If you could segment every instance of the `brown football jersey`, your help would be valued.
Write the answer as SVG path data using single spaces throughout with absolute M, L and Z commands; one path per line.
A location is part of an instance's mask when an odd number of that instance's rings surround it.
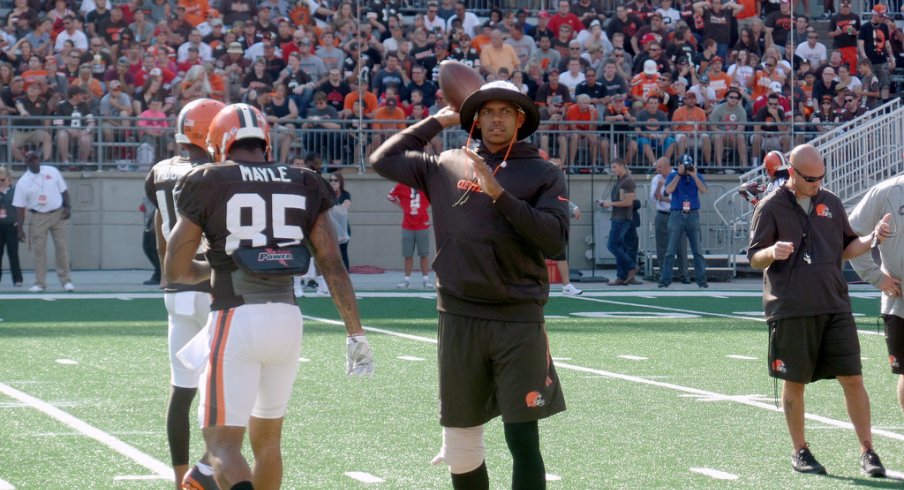
M 151 168 L 145 179 L 145 192 L 147 197 L 161 213 L 161 231 L 164 238 L 168 241 L 177 218 L 174 190 L 177 184 L 193 167 L 207 162 L 194 162 L 179 155 L 159 162 Z M 189 291 L 210 292 L 210 285 L 207 281 L 193 285 L 171 283 L 167 284 L 166 291 L 170 292 L 179 291 Z M 202 242 L 200 253 L 206 248 Z
M 329 210 L 334 201 L 334 194 L 325 181 L 316 173 L 308 169 L 269 162 L 252 163 L 227 161 L 221 164 L 208 164 L 192 169 L 175 189 L 178 214 L 202 228 L 209 247 L 206 256 L 212 267 L 213 310 L 220 310 L 244 304 L 279 301 L 294 303 L 294 299 L 291 275 L 264 276 L 247 273 L 238 267 L 231 254 L 240 248 L 274 247 L 288 247 L 306 244 L 306 239 L 319 215 Z

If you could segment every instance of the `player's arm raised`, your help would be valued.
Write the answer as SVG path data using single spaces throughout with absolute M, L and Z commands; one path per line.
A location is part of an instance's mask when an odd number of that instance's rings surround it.
M 164 264 L 164 272 L 167 282 L 176 282 L 186 284 L 196 284 L 209 279 L 211 270 L 208 262 L 193 260 L 196 254 L 202 238 L 202 229 L 196 224 L 180 216 L 170 235 L 170 239 L 167 243 Z

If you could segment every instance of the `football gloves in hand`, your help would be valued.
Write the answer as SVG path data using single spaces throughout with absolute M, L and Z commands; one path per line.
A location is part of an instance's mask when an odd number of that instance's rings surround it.
M 375 366 L 372 351 L 365 335 L 348 336 L 346 341 L 347 347 L 346 374 L 359 376 L 362 375 L 366 376 L 373 375 Z

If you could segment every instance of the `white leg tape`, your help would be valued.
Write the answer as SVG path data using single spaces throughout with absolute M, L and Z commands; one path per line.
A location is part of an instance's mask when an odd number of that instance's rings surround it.
M 444 463 L 448 466 L 451 473 L 456 474 L 468 473 L 479 467 L 485 459 L 484 432 L 484 425 L 467 428 L 443 428 L 443 444 L 438 455 L 432 460 L 432 464 L 436 465 Z

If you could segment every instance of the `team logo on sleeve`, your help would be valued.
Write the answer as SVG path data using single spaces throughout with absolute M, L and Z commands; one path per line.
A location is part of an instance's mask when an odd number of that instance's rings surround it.
M 782 373 L 786 373 L 787 369 L 784 362 L 779 359 L 775 359 L 772 364 L 772 368 L 773 372 Z
M 891 367 L 894 368 L 899 368 L 900 364 L 896 357 L 897 356 L 891 355 L 889 357 L 889 362 Z
M 818 204 L 815 209 L 817 216 L 823 217 L 831 219 L 833 216 L 827 205 L 823 204 Z
M 542 396 L 538 391 L 531 391 L 526 395 L 525 400 L 526 404 L 528 408 L 536 408 L 541 407 L 545 405 L 545 401 Z

